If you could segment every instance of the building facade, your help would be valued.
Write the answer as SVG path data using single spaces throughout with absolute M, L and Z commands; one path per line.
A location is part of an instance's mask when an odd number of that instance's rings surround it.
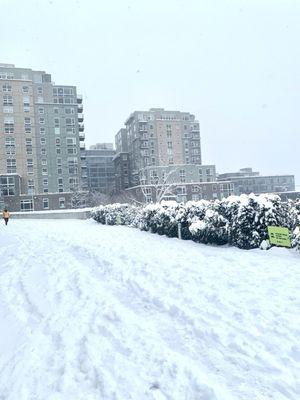
M 260 176 L 258 172 L 253 172 L 251 168 L 245 168 L 236 172 L 220 174 L 218 175 L 217 179 L 219 182 L 224 181 L 231 181 L 234 185 L 234 194 L 238 195 L 243 194 L 248 194 L 252 193 L 257 194 L 268 193 L 295 192 L 295 181 L 293 175 L 284 175 L 264 176 Z
M 56 85 L 51 81 L 51 75 L 43 71 L 37 71 L 27 68 L 17 68 L 13 65 L 7 64 L 0 64 L 0 93 L 2 105 L 0 109 L 0 175 L 18 174 L 20 178 L 20 187 L 19 194 L 28 198 L 29 210 L 34 208 L 32 197 L 41 195 L 46 199 L 48 194 L 58 199 L 62 197 L 60 193 L 70 193 L 76 190 L 85 190 L 87 186 L 87 178 L 84 151 L 85 150 L 82 99 L 77 93 L 76 86 Z M 7 195 L 2 189 L 2 203 L 16 203 L 6 199 L 13 194 Z M 16 206 L 16 211 L 21 210 L 21 203 Z
M 162 167 L 182 165 L 201 165 L 201 156 L 200 133 L 199 123 L 195 118 L 195 116 L 187 112 L 173 111 L 168 111 L 161 108 L 153 108 L 148 111 L 134 111 L 125 122 L 125 128 L 120 129 L 115 138 L 116 152 L 115 160 L 116 174 L 116 186 L 117 190 L 123 190 L 140 184 L 150 167 Z
M 85 151 L 87 169 L 88 183 L 88 187 L 91 192 L 99 192 L 108 195 L 115 192 L 115 166 L 113 160 L 115 155 L 115 151 L 112 143 L 99 143 L 90 147 L 90 149 Z
M 195 118 L 195 116 L 187 112 L 171 111 L 167 111 L 161 108 L 153 108 L 148 111 L 134 111 L 125 122 L 126 136 L 124 141 L 125 134 L 122 130 L 123 140 L 127 146 L 127 150 L 122 147 L 121 151 L 128 151 L 130 159 L 130 179 L 133 185 L 139 184 L 139 174 L 142 169 L 149 166 L 160 166 L 184 164 L 201 164 L 201 156 L 200 133 L 199 123 Z
M 164 187 L 159 184 L 140 185 L 126 189 L 126 191 L 131 199 L 136 199 L 138 202 L 143 203 L 159 202 L 162 200 L 173 200 L 181 203 L 181 202 L 205 200 L 221 199 L 229 196 L 234 193 L 234 185 L 230 182 L 196 182 L 192 183 L 173 183 Z

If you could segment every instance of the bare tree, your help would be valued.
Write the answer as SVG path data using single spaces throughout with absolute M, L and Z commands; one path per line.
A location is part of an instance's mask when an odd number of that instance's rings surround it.
M 144 167 L 144 169 L 140 171 L 140 185 L 141 191 L 146 201 L 146 202 L 150 202 L 147 200 L 154 197 L 156 202 L 161 202 L 165 198 L 170 196 L 174 197 L 174 190 L 178 183 L 176 183 L 174 179 L 175 175 L 178 170 L 178 167 L 175 167 L 166 171 L 167 167 L 158 167 L 154 166 L 152 170 L 150 170 L 150 177 L 147 176 L 147 172 Z M 160 168 L 163 171 L 159 174 L 157 173 Z

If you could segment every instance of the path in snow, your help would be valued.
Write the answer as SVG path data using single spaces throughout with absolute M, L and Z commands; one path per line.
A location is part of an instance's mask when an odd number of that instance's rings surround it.
M 233 248 L 217 248 L 161 237 L 129 228 L 101 226 L 93 221 L 11 220 L 8 227 L 0 226 L 0 400 L 95 400 L 99 399 L 130 400 L 228 400 L 300 399 L 300 254 L 283 249 L 244 251 Z

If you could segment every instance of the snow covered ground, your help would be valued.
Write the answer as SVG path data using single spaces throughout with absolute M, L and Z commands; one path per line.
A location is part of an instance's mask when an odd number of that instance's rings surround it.
M 93 221 L 53 220 L 12 220 L 7 227 L 0 226 L 0 400 L 95 400 L 99 399 L 128 400 L 229 400 L 300 399 L 300 254 L 283 249 L 242 251 L 235 248 L 213 247 L 161 237 L 120 226 L 102 226 Z

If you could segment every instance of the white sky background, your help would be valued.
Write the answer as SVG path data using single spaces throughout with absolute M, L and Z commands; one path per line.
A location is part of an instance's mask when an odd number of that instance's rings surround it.
M 56 84 L 74 84 L 83 95 L 87 146 L 99 142 L 114 142 L 114 136 L 132 111 L 160 107 L 170 110 L 188 111 L 195 114 L 200 123 L 201 129 L 203 163 L 215 163 L 219 172 L 234 171 L 249 165 L 265 174 L 292 173 L 300 185 L 300 1 L 278 0 L 184 0 L 98 0 L 0 0 L 0 62 L 47 71 Z

